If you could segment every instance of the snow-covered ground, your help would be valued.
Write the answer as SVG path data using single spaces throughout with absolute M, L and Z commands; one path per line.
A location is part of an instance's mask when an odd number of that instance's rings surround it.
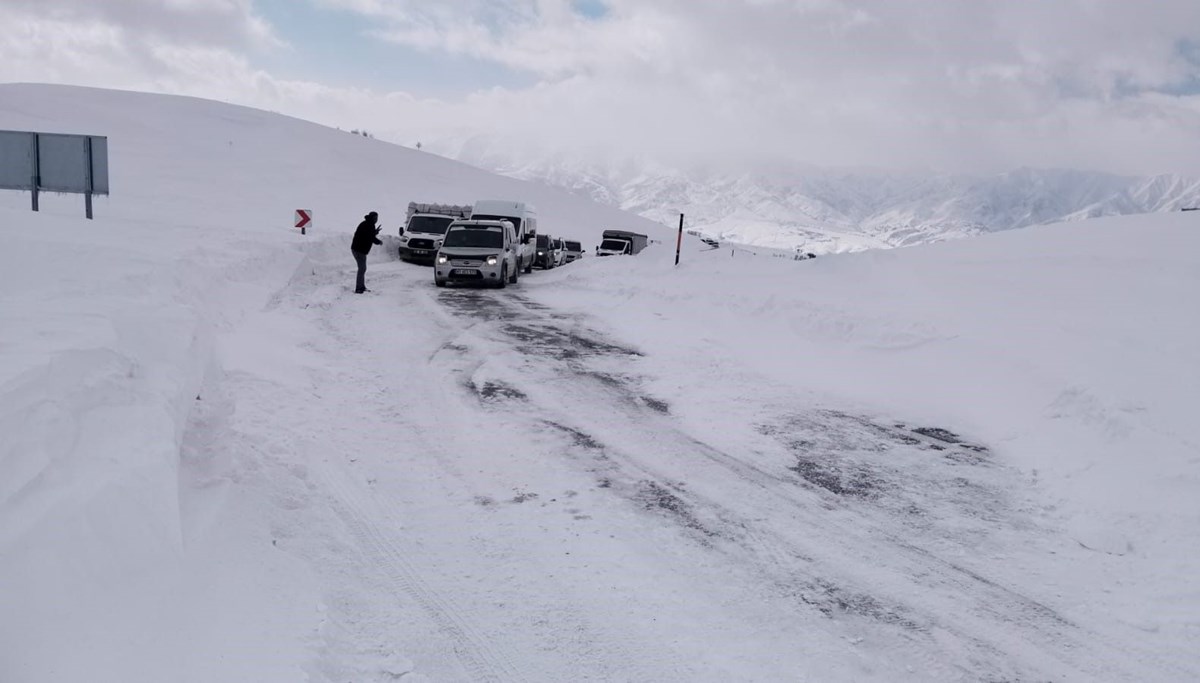
M 97 221 L 83 221 L 80 197 L 45 197 L 37 215 L 16 192 L 0 199 L 0 681 L 785 680 L 1041 680 L 1182 681 L 1200 678 L 1200 428 L 1192 416 L 1200 402 L 1200 214 L 1096 220 L 914 248 L 796 261 L 705 248 L 689 238 L 680 268 L 666 244 L 632 258 L 594 259 L 527 276 L 507 291 L 433 288 L 429 269 L 392 260 L 391 243 L 373 252 L 366 297 L 350 294 L 349 230 L 371 208 L 392 227 L 407 202 L 509 197 L 537 202 L 547 231 L 594 244 L 601 227 L 642 227 L 670 244 L 671 231 L 555 190 L 497 177 L 446 160 L 262 112 L 196 100 L 67 88 L 0 86 L 0 128 L 109 134 L 114 197 L 97 201 Z M 318 228 L 305 237 L 288 229 L 293 208 L 314 208 Z

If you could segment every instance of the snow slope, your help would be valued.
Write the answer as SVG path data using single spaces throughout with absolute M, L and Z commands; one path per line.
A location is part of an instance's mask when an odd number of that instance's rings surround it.
M 39 215 L 15 192 L 0 198 L 0 681 L 775 680 L 1193 680 L 1200 676 L 1199 497 L 1200 322 L 1186 305 L 1200 293 L 1200 214 L 1119 218 L 1017 231 L 911 249 L 793 261 L 689 244 L 679 269 L 663 244 L 632 258 L 593 259 L 528 276 L 505 292 L 433 288 L 429 271 L 373 251 L 368 297 L 350 294 L 349 229 L 369 206 L 390 226 L 408 201 L 510 196 L 537 202 L 551 232 L 587 240 L 617 221 L 669 239 L 670 231 L 566 194 L 292 119 L 200 100 L 59 87 L 0 86 L 0 127 L 110 134 L 114 196 L 97 202 L 97 221 L 83 221 L 79 197 L 47 198 Z M 304 238 L 287 228 L 294 207 L 314 208 L 318 228 Z

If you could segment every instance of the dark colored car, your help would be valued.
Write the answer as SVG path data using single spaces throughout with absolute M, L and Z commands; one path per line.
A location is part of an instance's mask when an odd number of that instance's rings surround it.
M 536 252 L 534 266 L 544 269 L 551 269 L 557 266 L 558 254 L 554 238 L 544 234 L 538 234 L 536 237 Z

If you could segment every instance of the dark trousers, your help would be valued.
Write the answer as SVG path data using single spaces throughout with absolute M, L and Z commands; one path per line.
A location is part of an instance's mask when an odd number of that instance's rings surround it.
M 365 276 L 367 265 L 366 261 L 367 257 L 366 253 L 351 250 L 357 264 L 356 293 L 362 293 L 365 289 Z

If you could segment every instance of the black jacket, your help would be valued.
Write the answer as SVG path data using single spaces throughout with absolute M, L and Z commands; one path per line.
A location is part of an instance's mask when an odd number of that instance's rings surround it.
M 365 254 L 369 253 L 374 244 L 382 244 L 382 241 L 376 237 L 377 231 L 373 220 L 366 219 L 358 225 L 353 238 L 351 246 L 352 251 Z

